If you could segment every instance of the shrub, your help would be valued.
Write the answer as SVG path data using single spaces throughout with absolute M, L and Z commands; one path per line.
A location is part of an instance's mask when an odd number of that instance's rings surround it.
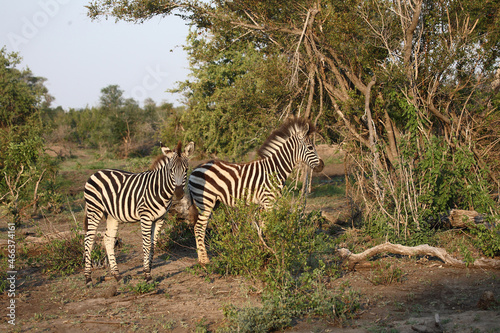
M 293 318 L 308 316 L 320 316 L 339 321 L 351 318 L 359 307 L 358 295 L 347 288 L 332 291 L 326 287 L 329 280 L 337 275 L 338 269 L 333 256 L 333 241 L 325 234 L 319 231 L 315 227 L 319 214 L 315 213 L 305 214 L 303 202 L 286 194 L 278 199 L 273 209 L 262 212 L 257 205 L 246 205 L 241 201 L 233 208 L 224 207 L 216 211 L 211 221 L 212 229 L 208 242 L 210 250 L 213 254 L 211 264 L 206 268 L 211 272 L 226 275 L 241 275 L 263 282 L 265 286 L 262 298 L 262 307 L 251 307 L 239 309 L 232 308 L 225 312 L 232 329 L 242 332 L 265 332 L 284 328 L 290 325 Z
M 189 226 L 186 222 L 181 220 L 177 220 L 176 216 L 171 216 L 169 215 L 166 220 L 163 226 L 156 246 L 155 251 L 162 252 L 166 252 L 172 249 L 180 246 L 183 247 L 192 247 L 196 246 L 195 241 L 193 228 Z
M 500 223 L 496 222 L 498 223 L 490 229 L 483 225 L 470 225 L 469 228 L 470 232 L 473 236 L 472 241 L 475 247 L 482 251 L 483 254 L 489 257 L 494 257 L 500 254 Z

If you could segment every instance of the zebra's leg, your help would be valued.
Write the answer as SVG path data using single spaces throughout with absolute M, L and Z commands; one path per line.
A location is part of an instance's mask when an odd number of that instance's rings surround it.
M 116 260 L 114 249 L 118 227 L 119 221 L 109 215 L 108 215 L 107 219 L 107 223 L 106 232 L 104 236 L 104 243 L 106 250 L 110 267 L 111 272 L 117 281 L 121 280 L 120 279 L 119 271 L 118 270 Z
M 151 244 L 149 255 L 149 272 L 151 272 L 152 267 L 153 263 L 154 251 L 159 237 L 159 233 L 163 224 L 164 224 L 164 219 L 160 219 L 152 223 L 151 234 L 152 241 Z M 146 280 L 150 281 L 152 277 L 149 274 L 149 280 L 148 279 L 146 275 Z
M 86 285 L 89 286 L 92 284 L 91 272 L 92 264 L 91 258 L 91 254 L 94 244 L 97 228 L 104 213 L 100 212 L 88 212 L 87 210 L 85 218 L 86 232 L 84 242 L 84 260 L 85 264 L 84 273 L 86 281 Z
M 150 255 L 151 251 L 152 239 L 154 224 L 151 220 L 141 219 L 141 227 L 143 246 L 143 265 L 145 277 L 146 281 L 148 282 L 152 280 L 151 273 L 151 266 L 150 264 L 151 260 Z
M 194 230 L 196 241 L 197 248 L 198 260 L 200 264 L 205 265 L 210 262 L 206 249 L 205 244 L 205 236 L 206 230 L 208 223 L 209 217 L 210 219 L 212 209 L 207 209 L 199 214 L 198 219 L 195 225 Z

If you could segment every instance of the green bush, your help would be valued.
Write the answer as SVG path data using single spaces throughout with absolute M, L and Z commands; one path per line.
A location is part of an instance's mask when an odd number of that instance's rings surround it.
M 314 223 L 319 215 L 315 213 L 305 214 L 299 202 L 287 195 L 278 199 L 273 209 L 265 211 L 255 204 L 247 205 L 241 201 L 233 208 L 224 207 L 216 211 L 211 222 L 212 232 L 208 242 L 210 250 L 214 254 L 210 268 L 214 273 L 223 274 L 241 275 L 264 282 L 272 288 L 283 288 L 295 276 L 312 269 L 321 255 L 328 252 L 332 253 L 333 249 L 325 240 L 326 234 L 318 233 Z
M 335 289 L 328 289 L 323 278 L 324 271 L 319 270 L 314 274 L 317 278 L 302 285 L 303 281 L 292 288 L 281 290 L 268 291 L 264 293 L 262 307 L 247 307 L 240 309 L 232 307 L 223 312 L 229 321 L 228 327 L 233 331 L 246 332 L 266 332 L 283 329 L 291 325 L 293 319 L 308 316 L 321 317 L 333 322 L 341 324 L 348 320 L 353 319 L 360 307 L 359 294 L 346 286 Z
M 500 223 L 498 223 L 489 230 L 485 225 L 470 225 L 469 228 L 470 234 L 474 235 L 473 236 L 472 241 L 475 247 L 479 249 L 483 254 L 489 257 L 494 257 L 500 254 Z
M 386 170 L 379 170 L 378 177 L 380 181 L 379 187 L 384 189 L 384 196 L 377 199 L 374 207 L 367 209 L 365 231 L 372 237 L 411 246 L 427 243 L 432 244 L 434 240 L 435 230 L 441 226 L 441 217 L 452 209 L 474 210 L 483 214 L 489 214 L 498 210 L 498 205 L 490 195 L 493 189 L 488 181 L 488 177 L 486 173 L 479 165 L 469 148 L 460 146 L 452 147 L 442 138 L 432 136 L 426 138 L 406 136 L 399 147 L 400 155 L 392 173 Z M 420 145 L 418 140 L 424 141 Z
M 177 247 L 196 247 L 193 228 L 184 221 L 178 220 L 175 215 L 173 216 L 168 215 L 168 216 L 163 226 L 156 246 L 155 251 L 162 252 L 166 252 L 171 250 Z
M 241 201 L 233 208 L 223 207 L 215 212 L 211 222 L 212 230 L 208 242 L 212 258 L 211 264 L 207 268 L 209 272 L 225 275 L 241 275 L 264 283 L 265 287 L 262 296 L 262 307 L 251 307 L 239 309 L 231 307 L 224 313 L 228 318 L 230 327 L 241 332 L 265 332 L 284 328 L 290 325 L 294 318 L 309 316 L 326 317 L 334 321 L 341 321 L 351 318 L 359 307 L 358 294 L 347 288 L 335 290 L 326 287 L 330 279 L 336 277 L 339 270 L 334 257 L 333 240 L 327 235 L 319 231 L 315 226 L 320 215 L 316 213 L 305 214 L 303 203 L 287 194 L 278 199 L 273 209 L 262 211 L 255 205 L 246 205 Z

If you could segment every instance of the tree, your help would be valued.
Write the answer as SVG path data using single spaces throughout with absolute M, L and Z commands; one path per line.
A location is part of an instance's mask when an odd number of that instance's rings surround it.
M 500 150 L 498 139 L 498 87 L 494 83 L 498 65 L 500 4 L 498 0 L 482 2 L 476 0 L 454 1 L 401 0 L 391 2 L 380 0 L 363 1 L 309 0 L 290 2 L 276 1 L 172 1 L 159 3 L 147 0 L 129 1 L 93 1 L 88 7 L 90 17 L 110 15 L 119 19 L 140 22 L 156 15 L 170 15 L 177 9 L 182 16 L 210 34 L 211 52 L 223 52 L 240 44 L 239 51 L 246 49 L 248 44 L 265 59 L 279 56 L 285 61 L 287 72 L 288 103 L 295 112 L 321 125 L 320 133 L 333 128 L 347 139 L 355 182 L 351 194 L 361 199 L 370 221 L 380 221 L 388 236 L 405 237 L 420 230 L 441 212 L 454 207 L 471 208 L 485 212 L 497 212 L 497 205 L 489 195 L 500 186 L 498 175 L 500 167 L 497 157 Z M 225 101 L 216 100 L 212 110 Z M 210 84 L 218 81 L 208 77 Z
M 34 205 L 36 211 L 38 199 L 38 192 L 40 183 L 47 174 L 54 174 L 54 169 L 44 152 L 44 142 L 42 138 L 43 128 L 40 115 L 41 107 L 48 107 L 52 98 L 48 95 L 43 83 L 45 79 L 33 76 L 29 69 L 21 70 L 16 68 L 22 59 L 15 53 L 8 53 L 3 47 L 0 51 L 0 201 L 7 208 L 17 223 L 26 209 Z
M 248 152 L 249 149 L 262 142 L 269 131 L 275 127 L 286 106 L 289 90 L 280 84 L 286 79 L 285 61 L 279 56 L 265 56 L 256 49 L 252 43 L 228 44 L 222 51 L 214 40 L 200 31 L 194 31 L 189 34 L 187 50 L 194 79 L 182 82 L 176 92 L 180 91 L 184 92 L 188 106 L 187 111 L 181 116 L 186 139 L 195 139 L 205 152 L 230 157 L 238 157 Z

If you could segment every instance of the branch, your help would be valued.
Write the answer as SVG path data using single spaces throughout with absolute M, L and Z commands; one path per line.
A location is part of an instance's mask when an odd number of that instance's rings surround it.
M 351 253 L 348 249 L 344 248 L 339 249 L 338 252 L 343 260 L 348 261 L 351 269 L 359 262 L 363 261 L 380 253 L 387 252 L 396 254 L 412 256 L 421 255 L 433 256 L 441 259 L 444 263 L 454 267 L 458 267 L 462 268 L 470 266 L 476 268 L 489 268 L 500 269 L 500 260 L 483 258 L 475 260 L 474 262 L 469 264 L 452 256 L 444 249 L 430 246 L 426 244 L 413 247 L 404 246 L 399 244 L 394 244 L 387 242 L 366 250 L 362 253 L 356 254 Z
M 408 66 L 409 67 L 410 60 L 411 56 L 412 48 L 413 35 L 415 30 L 417 26 L 421 11 L 422 3 L 422 1 L 418 1 L 415 8 L 410 26 L 408 28 L 405 33 L 405 37 L 404 64 Z

